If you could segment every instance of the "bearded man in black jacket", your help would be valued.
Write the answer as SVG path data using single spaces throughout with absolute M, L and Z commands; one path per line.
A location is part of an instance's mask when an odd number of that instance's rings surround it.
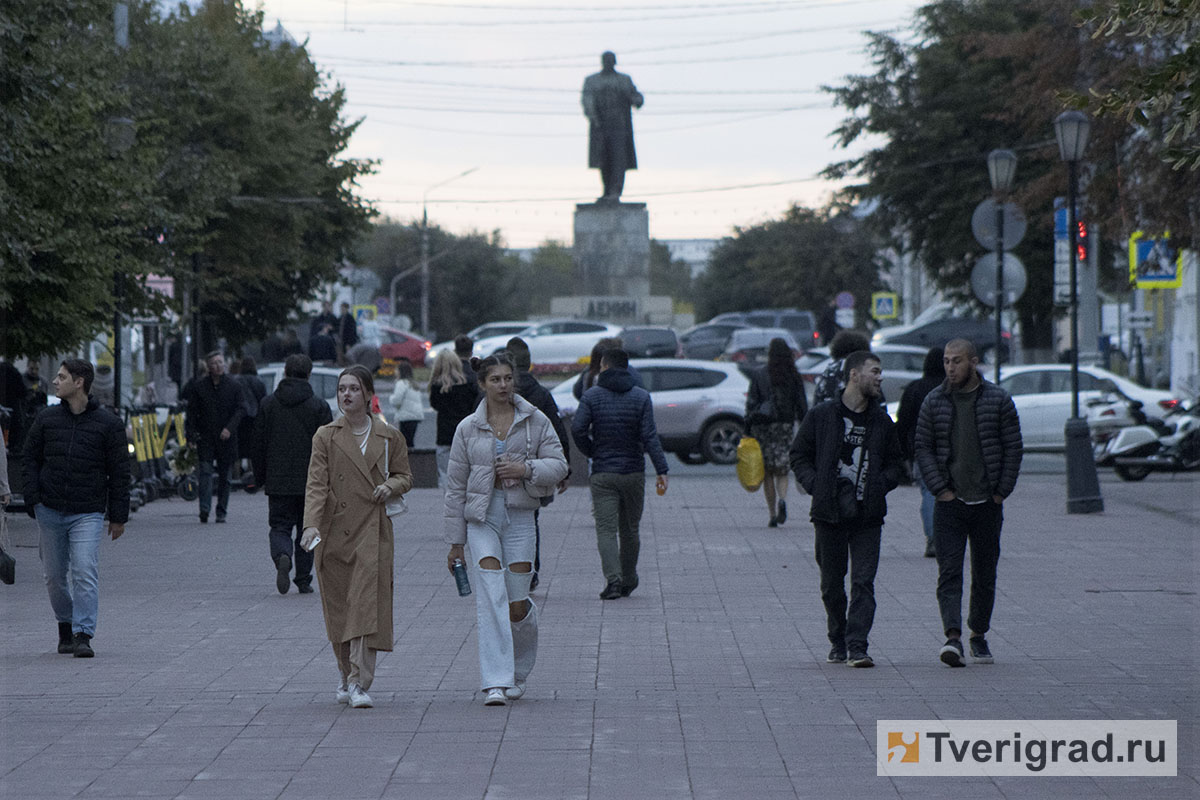
M 883 520 L 887 512 L 885 495 L 898 485 L 904 464 L 895 426 L 880 403 L 882 370 L 879 357 L 867 351 L 856 351 L 845 358 L 845 388 L 837 398 L 817 404 L 805 417 L 792 447 L 790 463 L 798 482 L 812 498 L 810 517 L 815 529 L 815 553 L 821 576 L 821 596 L 827 612 L 827 633 L 832 647 L 826 661 L 861 668 L 874 666 L 868 651 L 868 639 L 876 607 L 873 584 L 878 565 Z M 851 594 L 848 608 L 844 583 L 848 567 L 851 575 Z
M 63 361 L 53 381 L 54 393 L 62 401 L 41 411 L 33 423 L 24 447 L 25 500 L 29 514 L 37 519 L 40 532 L 39 550 L 51 602 L 59 627 L 58 653 L 87 659 L 95 655 L 89 641 L 94 637 L 98 612 L 98 558 L 106 511 L 109 520 L 108 533 L 114 541 L 122 535 L 130 510 L 130 460 L 124 426 L 119 418 L 88 395 L 94 378 L 93 364 L 78 358 Z
M 186 425 L 189 441 L 197 441 L 198 467 L 199 516 L 201 523 L 207 523 L 212 503 L 213 464 L 215 460 L 218 483 L 217 494 L 216 523 L 226 522 L 232 466 L 237 457 L 237 432 L 245 411 L 245 396 L 240 383 L 225 374 L 226 370 L 223 354 L 218 350 L 206 355 L 207 377 L 190 382 L 184 398 L 187 403 Z

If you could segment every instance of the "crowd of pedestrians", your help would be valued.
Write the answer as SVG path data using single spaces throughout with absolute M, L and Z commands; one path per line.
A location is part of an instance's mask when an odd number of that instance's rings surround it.
M 827 661 L 870 668 L 869 638 L 876 607 L 874 588 L 889 494 L 911 470 L 921 488 L 927 555 L 937 556 L 936 595 L 946 640 L 937 657 L 952 668 L 966 665 L 961 614 L 965 552 L 971 551 L 971 588 L 966 630 L 971 658 L 982 664 L 993 660 L 987 637 L 994 605 L 1004 501 L 1015 489 L 1022 456 L 1020 425 L 1011 397 L 981 376 L 974 345 L 959 338 L 927 353 L 923 378 L 905 389 L 896 425 L 882 407 L 882 364 L 859 333 L 839 330 L 831 347 L 838 365 L 823 376 L 811 409 L 786 342 L 773 339 L 765 366 L 751 373 L 745 412 L 750 432 L 761 443 L 770 528 L 787 522 L 788 470 L 811 499 L 809 511 L 830 649 Z M 594 364 L 575 382 L 580 402 L 567 431 L 551 393 L 533 377 L 528 345 L 514 336 L 503 351 L 484 359 L 469 359 L 472 341 L 462 336 L 435 360 L 427 392 L 437 416 L 437 457 L 448 568 L 465 567 L 474 588 L 481 688 L 487 705 L 504 705 L 522 696 L 538 654 L 538 607 L 532 596 L 540 564 L 539 511 L 568 487 L 571 439 L 586 458 L 604 601 L 627 597 L 637 589 L 648 455 L 660 496 L 668 489 L 668 465 L 655 427 L 654 404 L 617 338 L 593 351 Z M 414 482 L 408 458 L 423 398 L 410 369 L 400 371 L 392 397 L 395 427 L 371 408 L 376 399 L 372 371 L 360 365 L 347 366 L 337 378 L 338 419 L 308 383 L 313 361 L 299 352 L 286 357 L 284 376 L 270 394 L 256 378 L 254 361 L 242 360 L 239 379 L 228 376 L 222 352 L 206 355 L 203 373 L 186 386 L 187 432 L 199 452 L 199 518 L 208 522 L 216 479 L 216 522 L 226 521 L 231 467 L 242 446 L 268 499 L 268 541 L 278 592 L 312 593 L 316 577 L 327 634 L 340 676 L 335 699 L 356 708 L 370 707 L 377 652 L 392 650 L 394 530 Z M 90 658 L 98 611 L 98 546 L 107 516 L 110 537 L 119 538 L 129 515 L 130 467 L 123 424 L 89 395 L 95 374 L 89 361 L 66 359 L 51 383 L 60 403 L 39 412 L 23 445 L 26 503 L 39 525 L 43 572 L 59 631 L 59 652 Z M 6 476 L 0 471 L 0 501 L 7 502 Z

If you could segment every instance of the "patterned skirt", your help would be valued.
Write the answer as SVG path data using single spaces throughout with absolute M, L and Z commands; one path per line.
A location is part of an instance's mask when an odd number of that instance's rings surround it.
M 787 472 L 789 468 L 789 453 L 793 437 L 794 423 L 769 423 L 751 425 L 750 433 L 759 443 L 762 453 L 765 470 L 770 473 L 778 474 Z

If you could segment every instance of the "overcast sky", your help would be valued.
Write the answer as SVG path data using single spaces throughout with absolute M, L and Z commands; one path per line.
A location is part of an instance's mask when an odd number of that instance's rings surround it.
M 265 0 L 265 29 L 279 22 L 308 49 L 318 66 L 347 88 L 347 115 L 365 118 L 348 148 L 350 156 L 379 159 L 378 173 L 364 181 L 362 191 L 386 215 L 406 222 L 418 217 L 426 197 L 431 222 L 455 232 L 500 230 L 509 247 L 532 247 L 550 238 L 571 243 L 574 203 L 592 201 L 602 192 L 598 170 L 587 170 L 587 124 L 578 101 L 583 78 L 599 69 L 600 52 L 612 49 L 645 98 L 645 106 L 633 114 L 639 170 L 628 173 L 623 200 L 648 203 L 651 235 L 659 239 L 714 238 L 728 235 L 734 227 L 777 217 L 793 202 L 819 206 L 835 188 L 815 176 L 825 165 L 848 156 L 829 135 L 844 115 L 818 87 L 870 70 L 862 31 L 905 31 L 919 3 L 905 0 L 623 0 L 481 0 L 409 2 L 398 0 Z M 474 167 L 476 171 L 436 188 L 430 188 Z

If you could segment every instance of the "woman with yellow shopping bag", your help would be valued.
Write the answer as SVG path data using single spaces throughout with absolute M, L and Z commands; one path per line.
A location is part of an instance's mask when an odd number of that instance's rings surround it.
M 763 487 L 769 513 L 769 527 L 774 528 L 785 522 L 787 517 L 786 498 L 788 485 L 789 451 L 796 425 L 807 413 L 807 401 L 801 377 L 795 366 L 793 353 L 784 339 L 776 337 L 769 342 L 767 363 L 752 374 L 747 396 L 746 419 L 750 428 L 750 434 L 760 447 L 764 474 Z

